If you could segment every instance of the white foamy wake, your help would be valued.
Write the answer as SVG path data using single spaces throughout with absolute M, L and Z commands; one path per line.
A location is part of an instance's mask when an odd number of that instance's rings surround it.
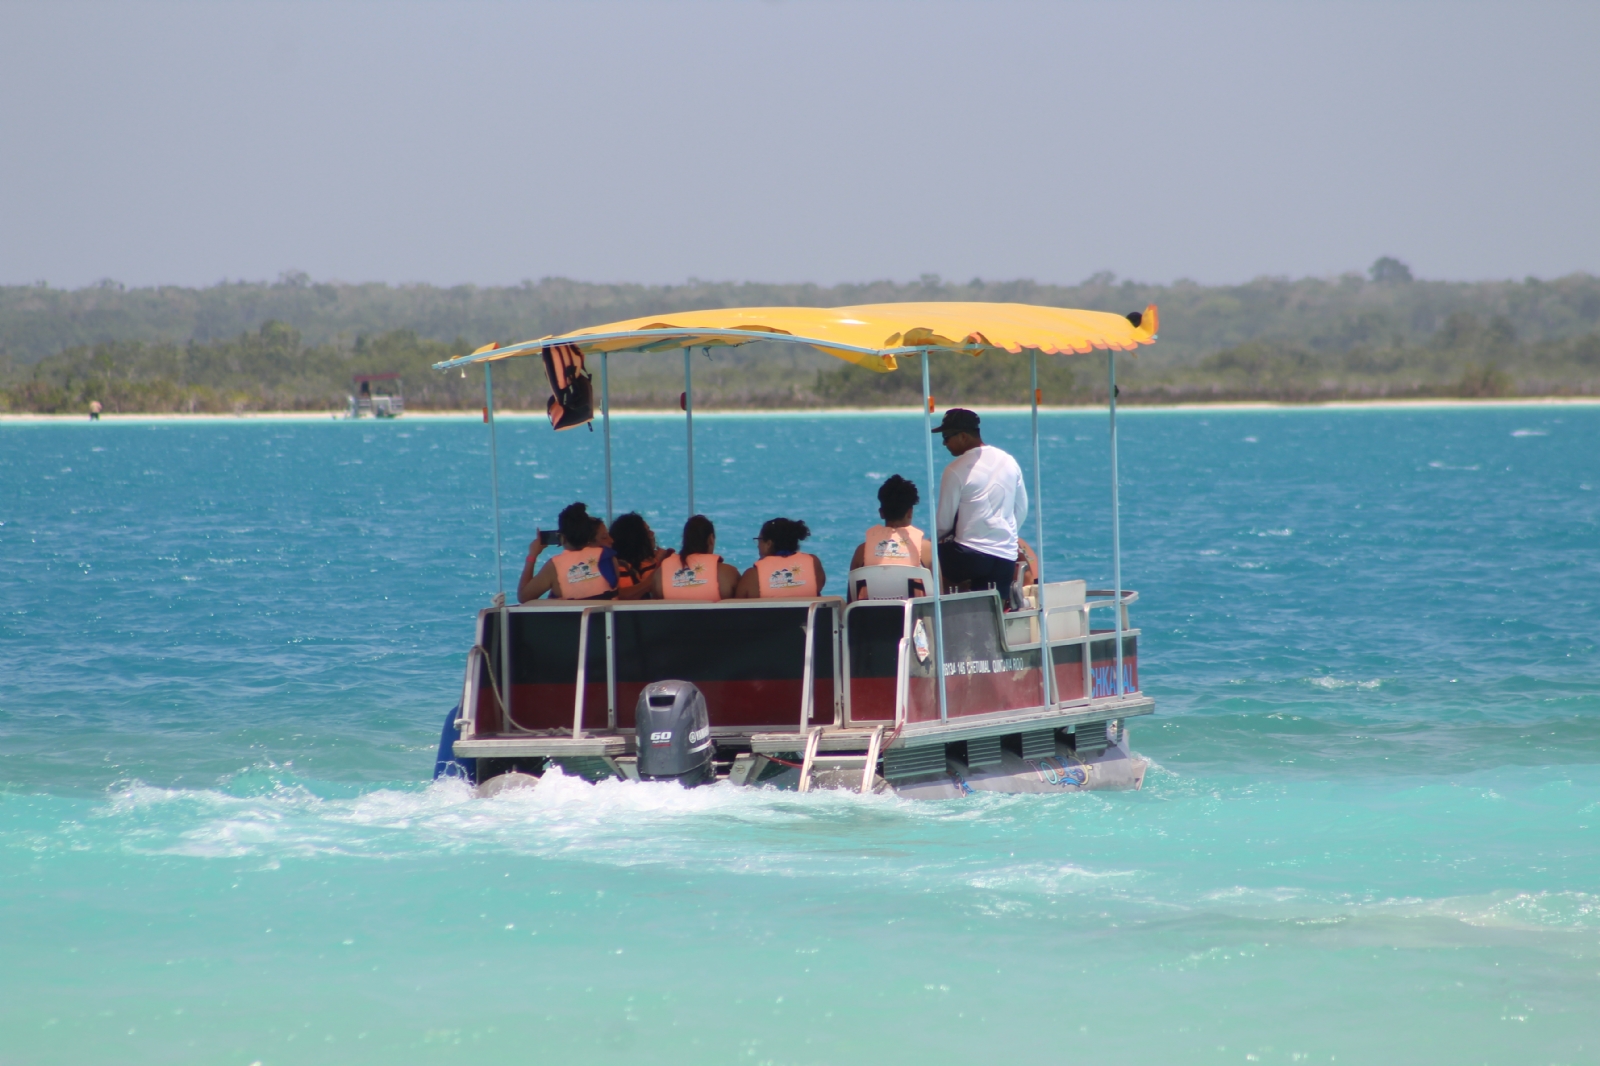
M 262 866 L 323 859 L 451 861 L 452 857 L 498 853 L 592 865 L 826 880 L 918 895 L 930 892 L 973 914 L 994 915 L 1114 908 L 1123 923 L 1183 916 L 1271 923 L 1276 927 L 1338 927 L 1344 935 L 1383 942 L 1422 938 L 1453 943 L 1470 930 L 1600 931 L 1600 896 L 1583 892 L 1502 890 L 1429 899 L 1352 895 L 1313 884 L 1221 884 L 1190 864 L 1172 865 L 1169 848 L 1130 848 L 1124 839 L 1126 798 L 1091 793 L 1068 797 L 981 795 L 948 804 L 826 790 L 806 795 L 723 785 L 687 790 L 671 784 L 584 781 L 551 773 L 539 785 L 480 800 L 463 782 L 443 781 L 415 790 L 383 789 L 332 799 L 292 782 L 269 784 L 258 794 L 131 785 L 114 792 L 63 848 L 106 847 L 137 855 L 239 861 Z
M 123 847 L 138 853 L 213 858 L 257 857 L 272 860 L 332 855 L 398 858 L 489 850 L 617 865 L 661 864 L 741 870 L 854 875 L 888 834 L 973 822 L 1014 804 L 1015 798 L 982 796 L 964 804 L 942 804 L 829 790 L 806 794 L 720 785 L 686 790 L 674 784 L 606 781 L 594 785 L 553 771 L 534 788 L 512 789 L 482 800 L 464 782 L 440 781 L 419 790 L 380 789 L 343 799 L 324 798 L 299 785 L 278 785 L 259 795 L 239 796 L 216 790 L 166 789 L 136 784 L 117 791 L 98 815 L 114 823 Z

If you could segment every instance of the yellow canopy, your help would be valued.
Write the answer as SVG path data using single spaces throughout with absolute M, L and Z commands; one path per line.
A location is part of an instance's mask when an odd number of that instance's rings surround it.
M 1155 304 L 1131 315 L 1020 304 L 937 302 L 880 304 L 835 308 L 781 307 L 704 310 L 644 317 L 587 328 L 504 347 L 489 345 L 470 354 L 435 365 L 439 369 L 536 354 L 549 345 L 576 344 L 585 353 L 640 352 L 699 347 L 737 346 L 755 341 L 806 343 L 840 359 L 883 373 L 897 369 L 896 356 L 933 350 L 957 351 L 974 356 L 993 351 L 1019 352 L 1031 348 L 1047 354 L 1087 353 L 1095 349 L 1135 350 L 1156 340 L 1159 318 Z

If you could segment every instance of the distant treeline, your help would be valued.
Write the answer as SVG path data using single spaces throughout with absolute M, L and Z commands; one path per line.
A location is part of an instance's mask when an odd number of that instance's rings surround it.
M 1600 393 L 1600 277 L 1575 275 L 1551 281 L 1452 283 L 1413 280 L 1403 264 L 1384 258 L 1364 277 L 1261 279 L 1242 286 L 1144 285 L 1100 274 L 1077 286 L 1046 286 L 1027 281 L 948 283 L 929 275 L 916 282 L 834 286 L 689 283 L 681 286 L 597 285 L 558 279 L 501 288 L 316 284 L 297 274 L 273 283 L 227 283 L 203 289 L 125 289 L 111 282 L 73 292 L 41 287 L 0 287 L 0 411 L 81 411 L 94 399 L 113 411 L 321 410 L 342 407 L 355 373 L 399 371 L 411 408 L 471 408 L 482 404 L 482 374 L 439 374 L 430 364 L 493 340 L 509 342 L 627 317 L 706 307 L 960 300 L 1010 301 L 1126 312 L 1157 302 L 1163 319 L 1160 343 L 1118 364 L 1122 397 L 1129 402 L 1250 398 L 1296 400 L 1353 397 Z M 807 349 L 756 345 L 695 357 L 696 403 L 736 407 L 914 403 L 921 383 L 914 359 L 893 375 L 873 375 Z M 1026 358 L 941 355 L 929 367 L 940 402 L 1025 403 L 1029 394 Z M 675 406 L 682 387 L 682 356 L 656 354 L 612 359 L 612 395 L 617 406 Z M 1041 385 L 1048 403 L 1089 402 L 1105 397 L 1104 359 L 1093 356 L 1041 359 Z M 496 373 L 497 399 L 508 408 L 542 407 L 547 393 L 536 360 L 517 360 Z

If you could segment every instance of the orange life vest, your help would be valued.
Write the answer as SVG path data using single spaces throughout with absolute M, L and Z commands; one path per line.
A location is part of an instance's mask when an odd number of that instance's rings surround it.
M 554 557 L 555 575 L 561 598 L 575 600 L 603 598 L 612 594 L 616 588 L 605 576 L 600 567 L 600 559 L 604 549 L 599 546 L 591 546 L 575 551 L 565 550 Z
M 713 554 L 692 554 L 685 559 L 673 552 L 660 563 L 662 598 L 666 600 L 712 602 L 721 601 L 719 574 L 721 556 Z
M 922 567 L 921 547 L 925 539 L 921 531 L 912 526 L 894 527 L 878 524 L 868 529 L 865 536 L 862 566 L 902 565 Z
M 772 554 L 758 559 L 755 564 L 757 574 L 758 594 L 760 598 L 813 598 L 821 595 L 818 587 L 816 561 L 812 555 L 802 552 L 795 552 L 787 555 Z
M 660 549 L 636 566 L 617 557 L 616 564 L 619 590 L 647 584 L 664 559 L 671 554 L 669 550 Z

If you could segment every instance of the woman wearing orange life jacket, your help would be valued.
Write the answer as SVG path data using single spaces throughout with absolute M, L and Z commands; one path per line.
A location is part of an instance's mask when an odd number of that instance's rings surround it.
M 658 548 L 653 531 L 642 516 L 631 512 L 616 517 L 610 528 L 616 560 L 618 582 L 616 598 L 620 600 L 643 599 L 650 594 L 652 580 L 662 561 L 672 554 L 671 550 Z
M 557 520 L 563 550 L 535 573 L 538 558 L 545 546 L 538 538 L 532 543 L 518 585 L 518 602 L 527 603 L 548 593 L 551 598 L 572 599 L 609 599 L 614 596 L 618 583 L 614 552 L 610 546 L 611 539 L 604 523 L 588 514 L 585 503 L 577 502 L 564 509 Z
M 813 598 L 821 595 L 826 577 L 821 561 L 813 555 L 799 551 L 799 542 L 809 536 L 809 530 L 804 522 L 780 517 L 768 520 L 762 527 L 757 540 L 759 556 L 757 562 L 740 577 L 736 593 L 739 598 Z
M 932 569 L 933 547 L 928 538 L 911 524 L 915 507 L 921 500 L 916 484 L 898 475 L 893 475 L 878 489 L 881 523 L 867 529 L 864 542 L 856 548 L 851 561 L 851 570 L 865 566 L 884 565 L 902 565 Z
M 715 528 L 705 515 L 695 515 L 685 523 L 681 549 L 663 559 L 650 579 L 650 597 L 660 599 L 691 602 L 715 602 L 732 597 L 739 577 L 737 570 L 715 554 Z

